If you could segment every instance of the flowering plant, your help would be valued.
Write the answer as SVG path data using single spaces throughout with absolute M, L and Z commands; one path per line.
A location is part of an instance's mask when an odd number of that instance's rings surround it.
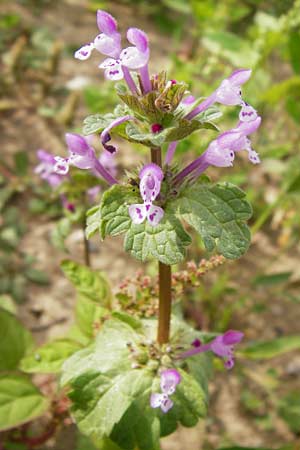
M 85 61 L 94 49 L 106 57 L 99 65 L 108 81 L 117 81 L 116 91 L 121 101 L 112 114 L 94 114 L 84 120 L 83 135 L 67 133 L 66 138 L 68 155 L 54 157 L 40 151 L 37 172 L 53 186 L 59 186 L 72 166 L 86 171 L 109 186 L 102 194 L 100 203 L 92 207 L 87 214 L 86 238 L 99 232 L 101 239 L 125 233 L 124 247 L 132 256 L 143 262 L 151 258 L 157 259 L 159 266 L 158 307 L 154 315 L 128 313 L 122 302 L 125 296 L 113 297 L 107 281 L 103 276 L 69 261 L 63 263 L 62 268 L 80 293 L 76 309 L 76 326 L 67 337 L 74 343 L 66 349 L 59 363 L 54 364 L 45 348 L 22 360 L 22 370 L 32 373 L 40 371 L 61 373 L 60 382 L 71 402 L 71 416 L 82 432 L 92 438 L 99 448 L 154 450 L 160 448 L 159 438 L 175 431 L 178 424 L 193 426 L 206 414 L 208 399 L 207 387 L 212 355 L 222 358 L 227 369 L 234 367 L 234 346 L 242 340 L 244 333 L 231 329 L 220 335 L 194 330 L 172 311 L 172 287 L 171 266 L 185 260 L 187 248 L 193 240 L 184 227 L 186 223 L 200 235 L 206 249 L 230 259 L 240 258 L 250 246 L 250 233 L 246 223 L 252 211 L 243 191 L 231 183 L 212 183 L 204 173 L 210 166 L 232 167 L 237 152 L 246 150 L 250 163 L 260 163 L 258 155 L 252 148 L 249 136 L 258 129 L 261 119 L 255 110 L 242 99 L 241 86 L 251 77 L 251 69 L 235 70 L 207 99 L 194 99 L 185 83 L 168 79 L 165 70 L 150 76 L 148 67 L 150 52 L 147 34 L 135 27 L 126 31 L 130 47 L 122 48 L 116 20 L 109 13 L 98 10 L 97 24 L 101 33 L 92 41 L 76 51 L 75 58 Z M 106 155 L 119 156 L 114 137 L 149 147 L 150 161 L 119 178 L 116 169 L 104 163 L 92 145 L 91 139 L 98 139 Z M 204 129 L 217 134 L 205 151 L 184 168 L 174 162 L 177 143 L 191 134 Z M 222 115 L 216 104 L 240 107 L 238 124 L 233 128 L 220 133 L 214 120 Z

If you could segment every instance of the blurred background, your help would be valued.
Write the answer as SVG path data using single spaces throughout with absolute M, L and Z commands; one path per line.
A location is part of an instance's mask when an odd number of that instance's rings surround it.
M 61 335 L 71 319 L 75 293 L 59 269 L 59 262 L 67 256 L 83 263 L 82 230 L 73 224 L 72 214 L 64 211 L 57 196 L 34 173 L 37 149 L 44 149 L 54 154 L 65 155 L 64 132 L 69 131 L 80 132 L 83 118 L 88 114 L 110 112 L 118 101 L 112 82 L 105 81 L 98 67 L 102 57 L 96 52 L 88 62 L 73 59 L 73 52 L 97 34 L 95 15 L 97 8 L 105 9 L 117 18 L 123 35 L 129 26 L 138 26 L 149 35 L 151 47 L 151 73 L 168 70 L 169 78 L 187 82 L 194 96 L 207 96 L 236 68 L 252 68 L 253 76 L 243 89 L 243 97 L 262 114 L 262 126 L 252 139 L 254 149 L 259 153 L 262 163 L 257 166 L 250 165 L 245 155 L 237 155 L 234 169 L 209 169 L 212 180 L 232 181 L 246 191 L 255 211 L 250 223 L 253 233 L 252 245 L 247 255 L 235 262 L 228 262 L 205 276 L 197 289 L 189 290 L 183 299 L 186 318 L 196 327 L 216 331 L 237 328 L 245 331 L 247 343 L 253 344 L 231 373 L 218 373 L 212 386 L 209 418 L 190 430 L 181 429 L 173 436 L 163 439 L 163 450 L 196 449 L 213 449 L 234 445 L 275 448 L 289 444 L 300 445 L 300 244 L 300 2 L 291 0 L 122 0 L 108 1 L 86 0 L 21 0 L 0 2 L 0 48 L 1 52 L 0 97 L 1 128 L 0 197 L 0 304 L 17 311 L 24 324 L 32 330 L 38 344 L 50 337 Z M 101 243 L 97 236 L 90 243 L 92 267 L 106 271 L 116 286 L 126 276 L 132 276 L 141 266 L 122 252 L 121 240 L 115 239 Z M 178 161 L 189 161 L 205 148 L 213 137 L 211 132 L 194 134 L 179 145 L 175 153 Z M 121 143 L 117 163 L 120 174 L 146 158 L 143 147 Z M 90 450 L 89 445 L 69 431 L 52 444 L 58 449 Z M 237 108 L 221 107 L 224 114 L 218 123 L 223 131 L 237 123 Z M 196 238 L 188 256 L 197 262 L 208 256 Z M 142 268 L 150 275 L 155 274 L 155 266 L 151 263 Z

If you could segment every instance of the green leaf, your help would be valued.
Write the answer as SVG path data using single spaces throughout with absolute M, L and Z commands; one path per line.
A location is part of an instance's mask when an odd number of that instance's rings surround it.
M 278 411 L 283 420 L 287 423 L 289 427 L 294 433 L 298 433 L 300 430 L 300 411 L 299 392 L 295 391 L 296 392 L 291 392 L 287 394 L 284 398 L 279 401 L 279 406 Z
M 43 414 L 47 409 L 49 405 L 49 401 L 44 397 L 41 394 L 28 378 L 21 375 L 13 374 L 0 375 L 0 430 L 2 431 L 19 426 L 36 418 Z
M 176 125 L 176 126 L 165 130 L 166 132 L 164 142 L 170 142 L 174 141 L 181 140 L 188 136 L 194 132 L 200 129 L 208 129 L 218 131 L 218 127 L 210 122 L 202 122 L 198 120 L 192 120 L 180 119 Z
M 266 275 L 259 275 L 255 277 L 252 283 L 255 286 L 271 286 L 283 283 L 286 283 L 290 278 L 292 274 L 292 272 L 281 272 L 279 273 L 272 274 Z
M 87 239 L 90 239 L 95 233 L 100 231 L 100 222 L 101 220 L 100 207 L 101 206 L 97 205 L 88 210 L 87 213 L 86 225 L 85 234 Z
M 191 242 L 191 238 L 185 231 L 179 220 L 175 216 L 172 211 L 166 209 L 162 221 L 155 227 L 151 226 L 146 220 L 143 224 L 136 225 L 130 222 L 130 227 L 125 237 L 124 246 L 125 250 L 130 252 L 137 259 L 143 262 L 153 257 L 163 263 L 169 265 L 176 264 L 184 259 L 186 254 L 186 248 Z
M 15 169 L 16 174 L 21 177 L 26 175 L 26 174 L 28 170 L 29 163 L 28 152 L 23 151 L 19 151 L 14 155 Z
M 205 32 L 202 42 L 205 48 L 214 54 L 229 60 L 234 66 L 242 66 L 253 67 L 257 61 L 260 55 L 253 47 L 250 42 L 237 36 L 237 35 L 227 31 L 219 30 L 210 30 Z
M 300 35 L 299 31 L 291 31 L 289 35 L 289 50 L 290 54 L 291 64 L 295 73 L 300 74 L 300 60 L 299 56 L 300 40 Z
M 49 283 L 49 279 L 48 275 L 44 272 L 40 270 L 32 268 L 28 268 L 24 273 L 27 279 L 34 283 L 41 285 L 48 285 Z
M 69 395 L 72 402 L 72 414 L 81 432 L 89 436 L 93 439 L 99 440 L 110 435 L 114 427 L 120 420 L 134 401 L 144 399 L 148 404 L 153 377 L 148 369 L 132 369 L 129 349 L 127 343 L 137 344 L 139 336 L 128 324 L 116 319 L 111 319 L 104 324 L 94 343 L 87 348 L 76 353 L 66 361 L 63 367 L 62 384 L 71 386 Z
M 83 133 L 84 135 L 88 135 L 100 132 L 101 131 L 109 125 L 112 121 L 116 119 L 116 117 L 112 114 L 101 115 L 99 114 L 95 114 L 89 116 L 84 119 Z
M 37 349 L 32 353 L 22 359 L 20 365 L 20 369 L 28 373 L 56 373 L 60 372 L 62 365 L 67 358 L 81 348 L 81 345 L 77 342 L 67 339 L 58 339 L 58 340 L 48 343 L 42 346 Z
M 294 350 L 300 349 L 300 336 L 293 335 L 291 336 L 285 336 L 281 337 L 268 341 L 254 343 L 249 345 L 241 351 L 242 355 L 250 359 L 269 359 Z
M 189 427 L 195 426 L 198 421 L 200 417 L 205 417 L 207 409 L 207 403 L 206 405 L 207 398 L 205 393 L 197 381 L 193 377 L 182 370 L 179 370 L 181 377 L 181 382 L 177 387 L 173 398 L 177 409 L 176 413 L 178 414 L 179 419 L 180 423 L 184 426 Z
M 166 264 L 175 264 L 183 260 L 185 256 L 185 249 L 191 242 L 191 238 L 185 231 L 180 222 L 175 216 L 170 208 L 166 208 L 164 216 L 160 223 L 155 227 L 151 226 L 147 221 L 139 225 L 134 225 L 128 213 L 128 204 L 142 201 L 135 191 L 125 186 L 115 185 L 107 191 L 106 191 L 102 198 L 101 209 L 102 222 L 101 227 L 103 239 L 107 235 L 115 236 L 121 233 L 126 232 L 124 243 L 124 247 L 126 251 L 130 251 L 133 256 L 139 260 L 145 261 L 153 257 Z
M 0 307 L 0 352 L 1 356 L 0 363 L 0 370 L 12 370 L 18 367 L 19 362 L 28 351 L 30 351 L 33 345 L 33 340 L 31 335 L 17 319 L 14 315 Z
M 114 376 L 120 372 L 130 370 L 131 366 L 128 348 L 126 342 L 135 342 L 138 338 L 137 334 L 128 324 L 116 319 L 112 319 L 105 322 L 99 334 L 97 335 L 94 343 L 88 347 L 77 352 L 68 359 L 63 366 L 63 373 L 61 381 L 63 386 L 72 382 L 83 375 L 87 372 L 101 373 L 110 376 Z
M 94 327 L 96 323 L 101 323 L 101 319 L 109 314 L 108 310 L 97 303 L 93 301 L 90 298 L 80 295 L 77 301 L 75 311 L 76 322 L 79 328 L 84 334 L 90 338 L 94 337 L 95 331 Z
M 175 205 L 178 209 L 179 216 L 192 226 L 201 236 L 207 250 L 211 251 L 216 247 L 217 251 L 227 258 L 232 259 L 238 258 L 244 254 L 248 248 L 250 243 L 250 233 L 248 228 L 244 221 L 251 217 L 252 211 L 250 204 L 246 201 L 244 192 L 237 187 L 229 183 L 217 184 L 212 186 L 198 183 L 183 190 L 180 194 L 179 198 L 175 201 Z
M 103 239 L 108 235 L 114 236 L 126 232 L 130 227 L 131 220 L 128 211 L 128 204 L 137 202 L 140 202 L 140 197 L 134 188 L 130 188 L 127 186 L 118 185 L 116 184 L 106 191 L 103 195 L 100 207 L 101 218 L 101 236 Z
M 104 274 L 99 271 L 93 271 L 89 268 L 83 265 L 79 264 L 74 261 L 69 260 L 65 260 L 61 263 L 61 267 L 64 273 L 67 277 L 74 285 L 78 293 L 103 306 L 109 308 L 111 304 L 112 295 L 110 286 L 108 281 Z
M 14 315 L 16 315 L 17 311 L 16 305 L 15 304 L 11 296 L 7 295 L 0 295 L 0 311 L 1 309 L 5 310 Z
M 98 439 L 109 436 L 115 426 L 121 419 L 134 400 L 139 397 L 149 395 L 152 381 L 152 377 L 148 370 L 131 370 L 127 372 L 121 373 L 112 380 L 100 374 L 89 378 L 85 376 L 81 380 L 77 380 L 71 387 L 75 390 L 69 394 L 73 402 L 71 410 L 73 415 L 80 430 L 93 438 Z M 82 392 L 78 391 L 80 381 L 83 388 Z

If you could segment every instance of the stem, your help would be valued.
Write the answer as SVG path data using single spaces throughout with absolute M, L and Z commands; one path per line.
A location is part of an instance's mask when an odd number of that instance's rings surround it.
M 170 326 L 171 316 L 171 305 L 172 301 L 171 284 L 171 266 L 159 262 L 159 302 L 158 325 L 157 340 L 159 344 L 163 344 L 169 341 Z M 151 161 L 162 167 L 162 159 L 161 148 L 151 148 Z

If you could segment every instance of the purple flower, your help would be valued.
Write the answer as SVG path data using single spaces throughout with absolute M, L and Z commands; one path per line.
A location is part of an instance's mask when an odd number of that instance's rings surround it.
M 115 155 L 114 155 L 106 150 L 102 152 L 99 158 L 99 161 L 106 170 L 114 177 L 116 177 L 117 173 L 117 167 L 115 159 Z
M 135 46 L 128 47 L 122 50 L 120 57 L 122 64 L 131 70 L 136 70 L 141 68 L 148 64 L 150 53 L 148 42 L 148 38 L 146 34 L 142 30 L 135 28 L 130 28 L 127 32 L 127 38 L 130 43 Z
M 175 369 L 166 369 L 161 374 L 161 382 L 160 384 L 162 393 L 152 393 L 150 399 L 150 404 L 152 408 L 161 408 L 162 412 L 167 413 L 173 406 L 173 401 L 168 397 L 175 393 L 177 385 L 180 383 L 181 379 L 179 372 Z
M 104 148 L 109 152 L 113 154 L 117 151 L 117 148 L 112 145 L 107 145 L 107 144 L 111 139 L 110 131 L 114 128 L 123 123 L 127 121 L 134 120 L 133 116 L 128 115 L 116 119 L 108 126 L 102 131 L 101 136 L 101 142 Z
M 34 172 L 40 176 L 44 180 L 45 180 L 54 188 L 61 184 L 63 180 L 63 176 L 56 173 L 54 169 L 56 162 L 55 157 L 49 153 L 41 149 L 37 151 L 37 156 L 40 162 L 35 168 Z
M 197 178 L 202 173 L 211 165 L 218 167 L 229 167 L 233 165 L 236 151 L 247 150 L 249 160 L 254 164 L 261 163 L 258 154 L 252 149 L 250 141 L 247 136 L 255 132 L 260 125 L 262 119 L 258 116 L 255 120 L 248 122 L 239 122 L 237 127 L 221 134 L 214 140 L 210 143 L 206 151 L 198 158 L 181 171 L 175 178 L 175 184 L 179 183 L 188 175 L 192 174 L 193 178 Z
M 98 195 L 101 191 L 101 187 L 99 186 L 95 186 L 90 188 L 87 190 L 87 196 L 90 203 L 94 203 L 96 200 Z
M 162 218 L 164 214 L 163 209 L 158 206 L 153 205 L 150 203 L 145 203 L 143 204 L 133 204 L 129 206 L 128 210 L 131 218 L 134 224 L 141 224 L 147 219 L 150 224 L 154 227 L 158 225 Z
M 108 13 L 99 9 L 97 12 L 97 23 L 99 30 L 103 32 L 96 36 L 93 42 L 87 44 L 82 47 L 75 52 L 75 58 L 82 60 L 85 60 L 89 58 L 94 48 L 95 49 L 105 55 L 109 56 L 112 58 L 118 58 L 121 50 L 121 37 L 117 30 L 117 21 Z
M 128 207 L 129 214 L 134 224 L 142 224 L 146 218 L 152 226 L 157 226 L 164 214 L 163 209 L 153 204 L 153 201 L 156 199 L 160 192 L 161 186 L 161 182 L 163 178 L 163 173 L 160 167 L 153 163 L 151 163 L 144 166 L 139 175 L 140 179 L 140 190 L 141 196 L 144 202 L 143 204 L 133 204 Z
M 242 340 L 244 335 L 242 332 L 230 330 L 224 334 L 217 337 L 210 343 L 210 347 L 214 354 L 224 359 L 224 364 L 227 369 L 231 369 L 234 365 L 234 345 L 238 343 Z
M 67 133 L 66 138 L 69 154 L 68 158 L 55 157 L 56 163 L 54 167 L 54 171 L 60 175 L 64 175 L 68 173 L 70 165 L 77 167 L 81 169 L 88 169 L 101 175 L 109 184 L 114 184 L 118 182 L 103 166 L 96 156 L 95 151 L 88 142 L 85 138 L 78 134 Z
M 133 46 L 128 47 L 123 50 L 120 55 L 120 59 L 123 66 L 130 70 L 139 70 L 144 93 L 151 91 L 152 87 L 149 75 L 148 68 L 148 64 L 150 53 L 148 39 L 147 35 L 141 30 L 137 28 L 130 28 L 127 32 L 127 39 Z
M 181 359 L 195 355 L 201 353 L 208 351 L 212 351 L 216 355 L 224 359 L 224 364 L 227 369 L 231 369 L 234 365 L 234 345 L 238 344 L 242 340 L 244 335 L 241 331 L 229 330 L 222 335 L 218 336 L 210 342 L 206 344 L 202 344 L 198 345 L 198 339 L 197 341 L 197 345 L 195 345 L 195 340 L 192 344 L 193 348 L 181 354 L 179 357 Z
M 240 69 L 233 72 L 227 79 L 223 80 L 219 87 L 207 98 L 197 106 L 197 107 L 187 114 L 186 119 L 192 119 L 200 113 L 204 111 L 210 106 L 215 103 L 220 103 L 227 106 L 232 105 L 238 105 L 245 106 L 241 96 L 241 86 L 250 78 L 251 74 L 251 70 L 247 69 Z
M 161 168 L 157 165 L 153 163 L 150 163 L 145 165 L 142 169 L 139 174 L 140 180 L 140 189 L 141 195 L 144 201 L 144 202 L 151 203 L 155 200 L 160 192 L 161 184 L 164 175 Z

